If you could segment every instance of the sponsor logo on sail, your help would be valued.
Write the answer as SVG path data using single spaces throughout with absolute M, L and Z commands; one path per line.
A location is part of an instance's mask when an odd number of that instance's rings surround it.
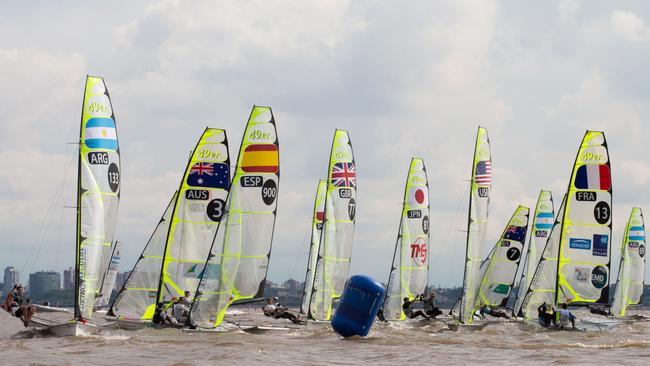
M 574 268 L 575 276 L 576 280 L 580 282 L 585 282 L 585 283 L 589 280 L 590 276 L 590 273 L 589 268 L 581 267 L 576 267 Z
M 422 238 L 418 238 L 415 242 L 411 244 L 411 257 L 413 261 L 417 266 L 421 266 L 426 263 L 427 255 L 427 248 L 426 241 Z
M 593 237 L 593 249 L 592 254 L 595 256 L 608 256 L 608 241 L 609 237 L 608 235 L 594 234 Z
M 607 284 L 608 277 L 606 268 L 602 266 L 597 266 L 592 270 L 591 275 L 591 282 L 594 287 L 598 289 L 600 289 L 604 288 Z
M 589 239 L 575 238 L 570 238 L 569 241 L 569 247 L 573 249 L 590 250 L 591 248 L 591 240 Z

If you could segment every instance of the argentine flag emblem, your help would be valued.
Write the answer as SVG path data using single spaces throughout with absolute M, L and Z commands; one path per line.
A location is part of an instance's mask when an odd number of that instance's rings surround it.
M 115 123 L 112 118 L 91 118 L 86 122 L 85 131 L 85 143 L 88 148 L 95 149 L 117 150 L 118 145 L 116 131 Z

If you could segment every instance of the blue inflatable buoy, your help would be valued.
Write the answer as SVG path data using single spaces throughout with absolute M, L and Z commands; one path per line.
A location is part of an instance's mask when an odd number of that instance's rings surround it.
M 356 335 L 364 337 L 368 335 L 378 311 L 382 305 L 385 293 L 384 287 L 379 283 L 367 276 L 361 275 L 355 275 L 350 278 L 346 285 L 335 313 L 331 321 L 331 326 L 336 333 L 343 337 L 348 337 Z

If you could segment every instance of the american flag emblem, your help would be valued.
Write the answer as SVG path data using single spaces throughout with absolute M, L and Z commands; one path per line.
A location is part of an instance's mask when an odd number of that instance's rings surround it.
M 332 174 L 332 183 L 334 186 L 345 187 L 356 187 L 356 176 L 355 167 L 354 163 L 337 163 L 333 165 Z
M 476 166 L 475 173 L 475 177 L 474 177 L 476 184 L 480 185 L 484 185 L 491 186 L 491 161 L 479 161 Z

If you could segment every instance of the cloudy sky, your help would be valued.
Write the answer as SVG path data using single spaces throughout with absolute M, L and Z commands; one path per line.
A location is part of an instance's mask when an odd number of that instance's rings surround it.
M 354 146 L 358 173 L 357 226 L 350 274 L 364 273 L 384 282 L 388 276 L 399 219 L 403 184 L 411 156 L 424 157 L 429 172 L 432 226 L 430 283 L 455 286 L 462 283 L 469 178 L 474 140 L 478 124 L 488 128 L 493 152 L 493 187 L 488 242 L 493 244 L 517 204 L 533 206 L 540 188 L 551 189 L 559 207 L 579 141 L 586 129 L 605 130 L 610 148 L 614 190 L 614 244 L 620 245 L 623 228 L 633 204 L 649 209 L 650 163 L 647 151 L 650 86 L 650 6 L 644 1 L 417 1 L 389 3 L 370 1 L 126 1 L 103 3 L 87 1 L 53 2 L 49 1 L 9 2 L 0 13 L 0 192 L 0 267 L 14 265 L 25 274 L 39 268 L 60 270 L 73 264 L 74 234 L 75 201 L 76 167 L 75 149 L 85 74 L 105 76 L 117 119 L 122 155 L 122 196 L 116 237 L 126 243 L 121 270 L 130 270 L 178 183 L 190 150 L 205 126 L 226 128 L 235 152 L 252 104 L 273 106 L 281 147 L 282 183 L 269 277 L 274 281 L 304 277 L 309 238 L 310 218 L 317 181 L 324 176 L 334 128 L 348 129 Z M 618 250 L 612 250 L 615 269 L 619 259 Z

